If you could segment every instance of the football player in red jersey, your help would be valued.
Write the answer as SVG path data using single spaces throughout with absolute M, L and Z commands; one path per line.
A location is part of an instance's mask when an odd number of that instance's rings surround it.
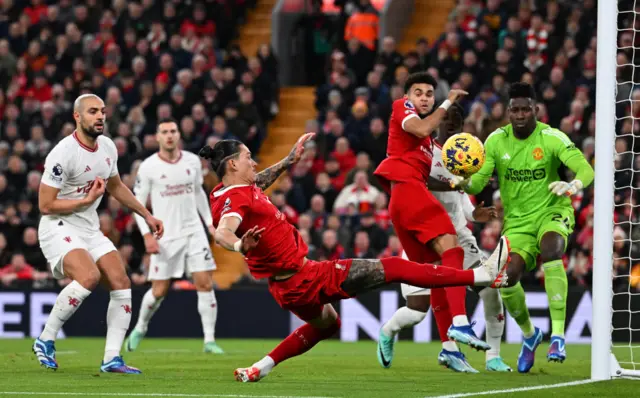
M 256 165 L 248 148 L 237 140 L 220 140 L 213 148 L 206 146 L 199 152 L 202 157 L 209 159 L 221 182 L 211 193 L 210 198 L 216 242 L 227 250 L 243 253 L 253 276 L 257 278 L 268 278 L 269 291 L 281 307 L 290 311 L 308 323 L 297 329 L 264 358 L 249 367 L 235 369 L 235 379 L 244 382 L 255 382 L 267 375 L 278 363 L 307 351 L 320 341 L 331 337 L 340 327 L 340 320 L 335 310 L 329 303 L 342 299 L 346 299 L 389 283 L 400 282 L 427 287 L 498 284 L 494 282 L 505 278 L 501 273 L 507 260 L 508 248 L 504 245 L 479 268 L 466 271 L 413 262 L 396 257 L 381 259 L 352 259 L 319 262 L 306 259 L 308 250 L 300 234 L 262 192 L 285 170 L 300 159 L 304 151 L 304 144 L 315 134 L 306 134 L 301 137 L 287 158 L 260 173 L 255 172 Z
M 434 93 L 437 85 L 436 80 L 427 73 L 421 72 L 410 75 L 405 84 L 405 96 L 393 103 L 389 126 L 387 158 L 378 166 L 375 174 L 390 194 L 389 211 L 396 232 L 409 259 L 419 263 L 433 263 L 441 261 L 442 266 L 463 270 L 464 250 L 459 246 L 455 229 L 443 205 L 432 195 L 427 186 L 433 155 L 433 134 L 437 129 L 452 104 L 468 93 L 455 89 L 451 90 L 448 97 L 440 107 L 431 113 L 435 102 Z M 475 335 L 466 314 L 466 289 L 462 286 L 431 290 L 431 304 L 441 338 L 444 342 L 450 339 L 483 351 L 490 350 L 490 346 Z M 381 330 L 379 338 L 378 359 L 383 364 L 390 363 L 393 356 L 394 339 Z M 509 244 L 503 236 L 497 250 Z M 407 305 L 410 309 L 416 297 L 408 297 Z

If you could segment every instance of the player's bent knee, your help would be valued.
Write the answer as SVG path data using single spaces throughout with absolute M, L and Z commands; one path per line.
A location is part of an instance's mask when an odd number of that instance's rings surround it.
M 559 249 L 557 250 L 541 251 L 540 257 L 542 262 L 544 263 L 548 262 L 562 259 L 563 254 L 564 254 L 563 250 Z
M 425 294 L 421 295 L 411 295 L 407 296 L 407 302 L 406 307 L 412 310 L 426 314 L 428 312 L 430 305 L 430 296 Z
M 123 273 L 118 275 L 114 277 L 113 276 L 109 279 L 109 283 L 111 290 L 121 290 L 130 289 L 131 287 L 131 282 L 127 274 L 123 272 Z
M 77 275 L 73 279 L 86 289 L 92 291 L 94 290 L 100 281 L 101 277 L 100 271 L 94 265 L 94 267 L 83 272 L 76 273 Z

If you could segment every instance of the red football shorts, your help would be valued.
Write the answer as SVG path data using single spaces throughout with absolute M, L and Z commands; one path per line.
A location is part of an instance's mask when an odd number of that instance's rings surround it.
M 391 189 L 391 196 L 389 204 L 390 215 L 397 235 L 409 259 L 421 263 L 434 263 L 440 260 L 440 256 L 429 244 L 433 239 L 446 234 L 456 235 L 455 229 L 444 207 L 432 194 L 423 182 L 416 180 L 415 181 L 399 182 L 395 183 Z
M 322 314 L 323 306 L 328 303 L 353 297 L 341 289 L 341 285 L 346 280 L 352 263 L 351 259 L 324 261 L 320 262 L 308 260 L 304 267 L 291 277 L 283 281 L 269 280 L 269 290 L 276 301 L 282 308 L 290 311 L 304 321 L 309 321 L 318 317 Z

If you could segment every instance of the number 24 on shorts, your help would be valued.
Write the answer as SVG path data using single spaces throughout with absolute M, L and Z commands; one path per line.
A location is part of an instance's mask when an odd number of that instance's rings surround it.
M 571 222 L 571 221 L 569 217 L 564 217 L 566 218 L 562 219 L 562 215 L 558 213 L 553 213 L 551 220 L 555 222 L 559 222 L 563 223 L 566 227 L 568 229 L 572 229 Z

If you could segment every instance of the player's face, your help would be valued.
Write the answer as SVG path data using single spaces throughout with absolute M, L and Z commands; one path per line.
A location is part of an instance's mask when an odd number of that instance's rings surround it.
M 255 180 L 256 171 L 256 167 L 257 163 L 253 159 L 251 153 L 248 148 L 244 145 L 242 145 L 238 158 L 233 160 L 234 167 L 239 176 L 244 180 L 252 184 Z
M 456 134 L 461 133 L 463 124 L 463 117 L 459 110 L 454 107 L 450 107 L 445 116 L 441 124 L 442 128 L 441 132 L 446 139 Z
M 515 98 L 510 100 L 508 111 L 510 120 L 515 130 L 521 131 L 533 128 L 535 128 L 537 107 L 532 99 L 528 98 Z
M 180 138 L 180 133 L 177 124 L 173 122 L 167 123 L 162 123 L 158 125 L 158 129 L 156 134 L 156 138 L 161 149 L 170 152 L 174 151 L 178 146 Z
M 424 83 L 413 84 L 405 96 L 411 101 L 420 115 L 427 115 L 432 109 L 434 105 L 435 101 L 435 91 L 432 85 Z
M 74 117 L 83 133 L 93 138 L 96 138 L 104 133 L 105 121 L 105 104 L 100 98 L 90 97 L 83 100 L 79 110 L 74 113 Z

